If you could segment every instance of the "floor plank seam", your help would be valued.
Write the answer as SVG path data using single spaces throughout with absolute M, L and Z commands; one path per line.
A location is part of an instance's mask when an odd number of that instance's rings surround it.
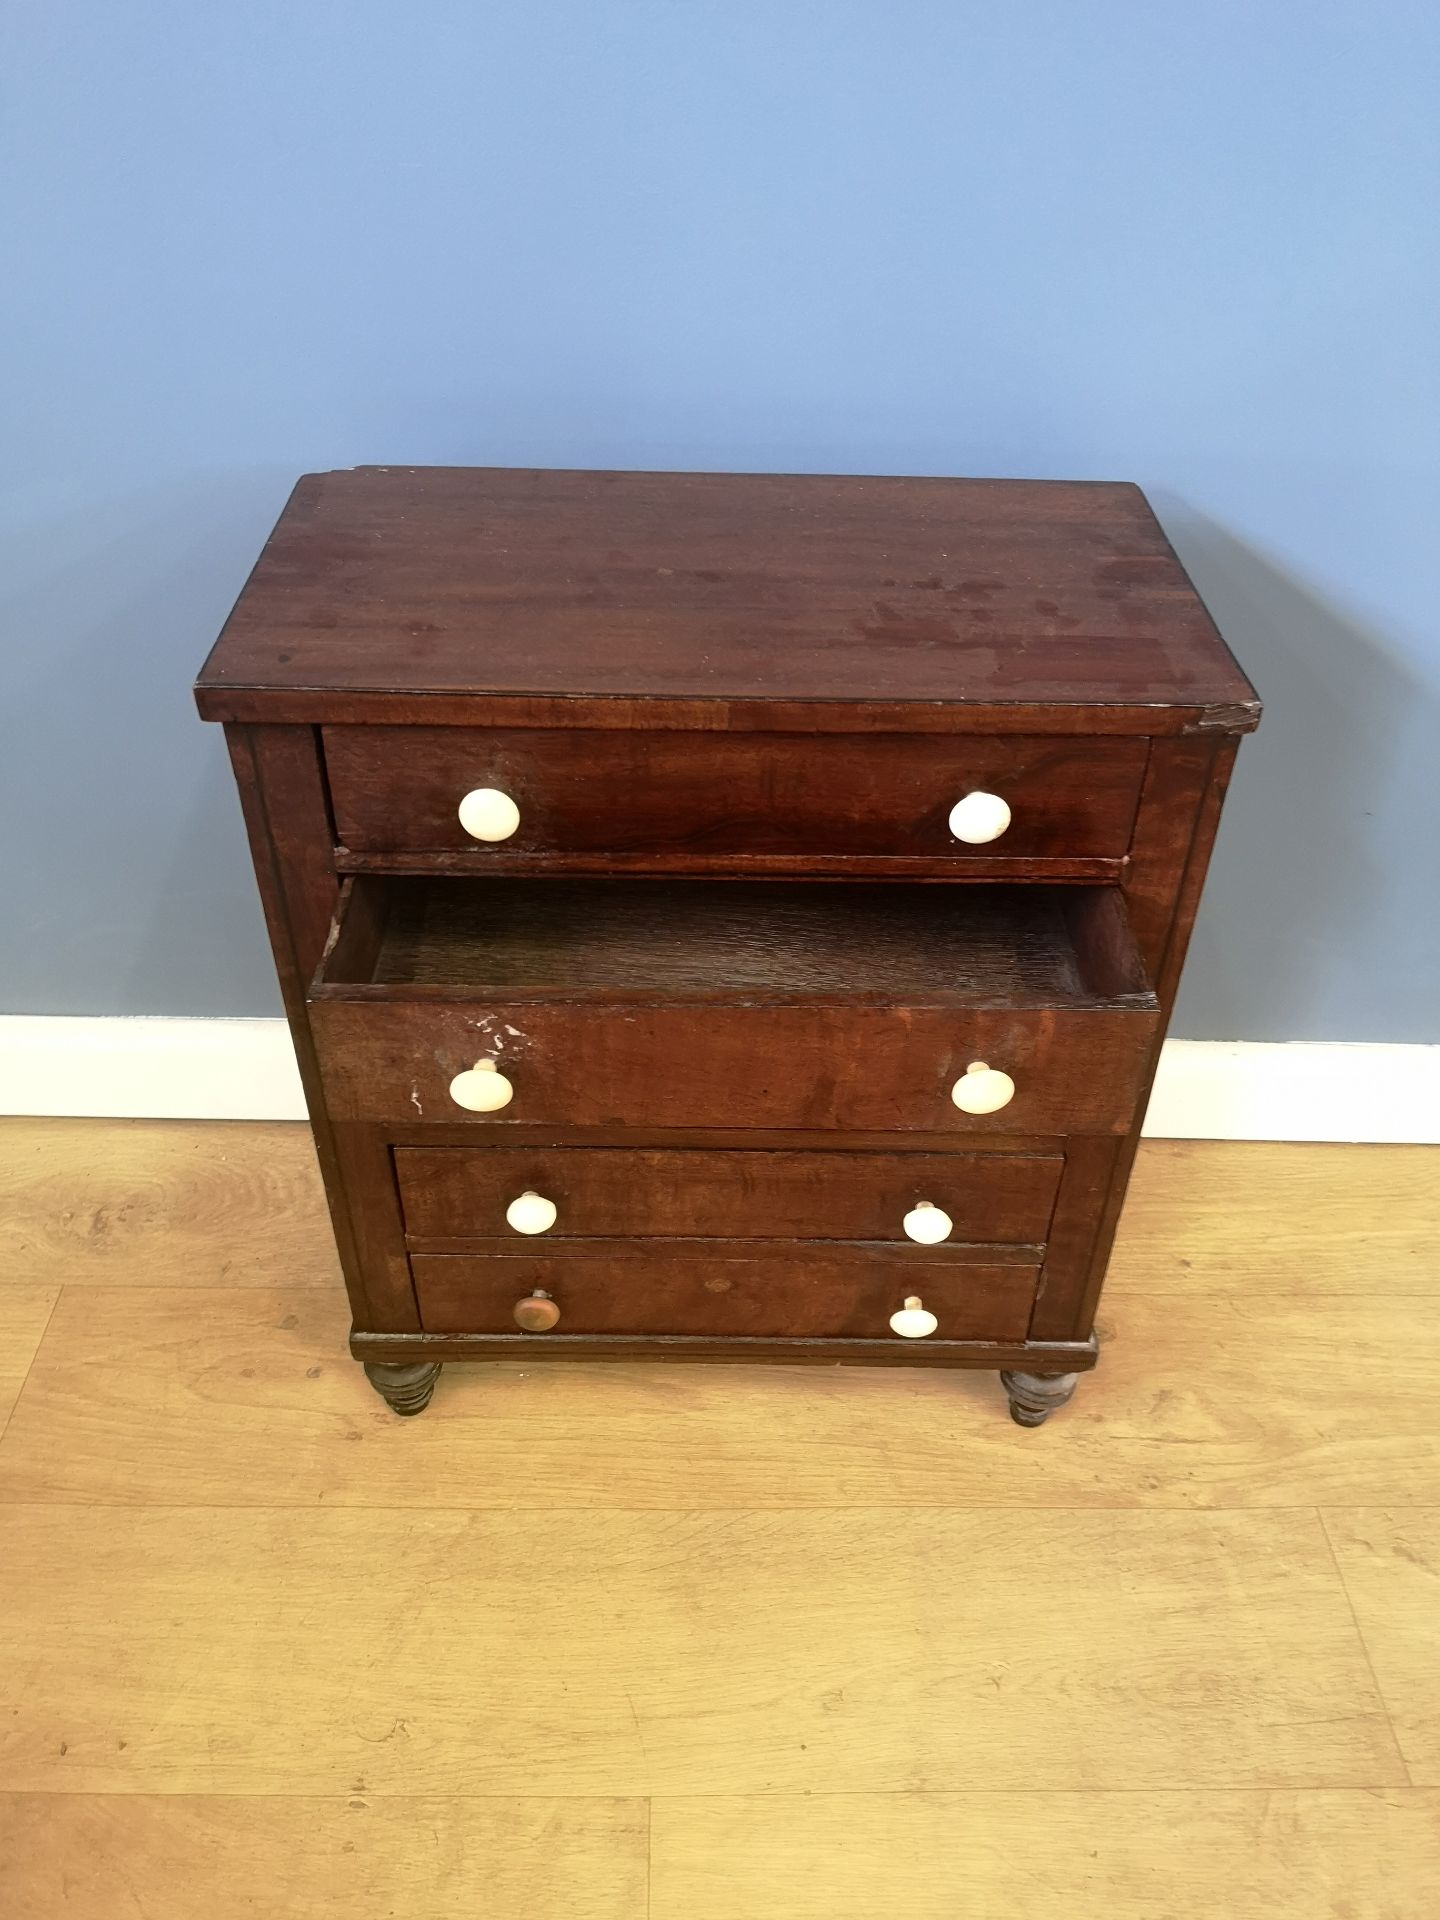
M 46 1315 L 44 1324 L 33 1348 L 19 1387 L 9 1408 L 0 1424 L 0 1447 L 3 1443 L 26 1389 L 29 1385 L 42 1346 L 60 1303 L 64 1290 L 62 1286 L 57 1288 L 55 1296 Z
M 1416 1785 L 1402 1746 L 1386 1694 L 1379 1681 L 1368 1640 L 1361 1625 L 1335 1544 L 1326 1520 L 1325 1510 L 1317 1507 L 1315 1513 L 1344 1597 L 1376 1696 L 1382 1709 L 1405 1781 L 1411 1788 Z
M 1067 1514 L 1074 1515 L 1133 1514 L 1137 1516 L 1184 1515 L 1195 1519 L 1319 1513 L 1312 1500 L 1231 1505 L 1170 1504 L 1156 1501 L 1137 1502 L 1033 1504 L 1028 1502 L 959 1504 L 827 1504 L 786 1506 L 743 1504 L 690 1503 L 681 1506 L 615 1505 L 603 1502 L 566 1506 L 540 1501 L 528 1506 L 382 1505 L 358 1501 L 324 1500 L 281 1504 L 207 1500 L 191 1502 L 138 1499 L 7 1498 L 0 1492 L 0 1512 L 65 1511 L 295 1515 L 299 1514 L 403 1514 L 458 1517 L 561 1515 L 650 1518 L 672 1515 L 745 1514 L 762 1520 L 786 1516 L 857 1515 L 931 1517 L 944 1514 Z M 1416 1516 L 1440 1511 L 1440 1502 L 1390 1501 L 1388 1507 Z M 1377 1502 L 1361 1502 L 1328 1511 L 1369 1511 Z
M 1440 1786 L 1378 1782 L 1292 1781 L 1221 1783 L 1210 1781 L 1122 1786 L 1046 1787 L 916 1786 L 836 1789 L 794 1787 L 711 1789 L 643 1794 L 611 1790 L 526 1792 L 454 1792 L 439 1787 L 413 1793 L 366 1787 L 366 1801 L 396 1804 L 448 1801 L 456 1804 L 545 1805 L 564 1803 L 613 1805 L 645 1803 L 653 1816 L 654 1805 L 696 1801 L 782 1801 L 972 1799 L 1139 1799 L 1207 1795 L 1246 1799 L 1268 1794 L 1384 1796 L 1398 1793 L 1440 1802 Z M 348 1788 L 287 1790 L 268 1787 L 249 1792 L 208 1787 L 196 1789 L 133 1787 L 6 1787 L 0 1779 L 0 1800 L 99 1799 L 126 1801 L 215 1801 L 230 1802 L 291 1801 L 348 1802 L 354 1797 Z

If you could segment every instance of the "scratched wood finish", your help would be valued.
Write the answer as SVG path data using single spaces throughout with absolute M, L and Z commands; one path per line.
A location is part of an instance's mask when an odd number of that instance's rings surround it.
M 366 716 L 425 724 L 435 695 L 466 702 L 466 719 L 484 720 L 525 699 L 524 724 L 593 725 L 607 701 L 623 702 L 626 728 L 733 723 L 725 708 L 783 703 L 786 725 L 804 731 L 816 712 L 865 732 L 881 717 L 939 704 L 993 732 L 1027 732 L 1027 708 L 1070 710 L 1072 731 L 1093 732 L 1088 715 L 1140 736 L 1196 725 L 1253 726 L 1255 700 L 1138 489 L 1128 485 L 944 479 L 369 468 L 302 478 L 199 680 L 205 717 L 337 722 Z
M 1026 1337 L 1039 1265 L 1021 1249 L 944 1248 L 858 1246 L 733 1240 L 721 1248 L 682 1241 L 580 1246 L 570 1242 L 526 1252 L 493 1246 L 472 1255 L 413 1255 L 412 1264 L 424 1331 L 516 1335 L 515 1306 L 542 1289 L 559 1311 L 558 1334 L 892 1340 L 913 1351 L 925 1344 L 893 1334 L 888 1320 L 914 1294 L 938 1319 L 936 1339 L 1019 1341 Z M 555 1343 L 551 1333 L 535 1333 L 526 1341 L 537 1350 Z
M 905 1214 L 924 1200 L 950 1215 L 953 1240 L 1040 1243 L 1046 1235 L 1062 1160 L 1057 1154 L 869 1154 L 861 1152 L 725 1152 L 527 1147 L 474 1150 L 398 1148 L 394 1158 L 408 1235 L 413 1241 L 506 1235 L 506 1206 L 529 1190 L 554 1202 L 559 1215 L 544 1239 L 646 1236 L 903 1242 Z
M 543 1124 L 670 1129 L 707 1127 L 949 1132 L 955 1137 L 1014 1129 L 1022 1134 L 1123 1133 L 1142 1089 L 1156 1015 L 1145 1011 L 972 1012 L 962 1017 L 927 1008 L 672 1006 L 527 1004 L 477 999 L 447 1005 L 320 998 L 310 1008 L 332 1118 L 395 1125 L 433 1119 L 500 1136 L 512 1125 Z M 1017 1082 L 1014 1099 L 996 1114 L 969 1116 L 953 1106 L 950 1087 L 974 1060 L 1002 1069 Z M 516 1089 L 512 1102 L 496 1113 L 466 1113 L 448 1093 L 453 1078 L 485 1058 L 498 1059 Z
M 1145 741 L 887 736 L 716 735 L 652 732 L 352 727 L 325 729 L 325 751 L 339 839 L 349 851 L 466 850 L 485 856 L 459 824 L 458 803 L 474 787 L 500 788 L 516 800 L 521 824 L 502 850 L 645 858 L 730 855 L 1116 859 L 1126 852 L 1147 754 Z M 1000 794 L 1010 805 L 1013 821 L 999 840 L 975 849 L 955 840 L 947 821 L 953 804 L 975 789 Z
M 373 468 L 303 479 L 200 677 L 200 711 L 227 724 L 353 1306 L 352 1351 L 374 1361 L 510 1353 L 516 1336 L 422 1329 L 410 1258 L 464 1257 L 508 1244 L 497 1228 L 407 1236 L 393 1154 L 464 1145 L 612 1151 L 850 1150 L 857 1182 L 868 1152 L 1037 1149 L 1060 1162 L 1025 1340 L 944 1339 L 901 1366 L 893 1341 L 856 1337 L 844 1353 L 895 1367 L 1091 1367 L 1095 1305 L 1238 736 L 1257 724 L 1259 707 L 1139 491 L 1123 485 L 776 476 L 594 474 Z M 557 1334 L 555 1353 L 671 1357 L 826 1361 L 842 1343 L 828 1336 L 676 1333 Z M 947 828 L 953 800 L 975 788 L 1002 793 L 1013 809 L 1009 832 L 988 847 L 961 847 Z M 455 809 L 476 784 L 514 792 L 520 830 L 495 848 L 467 841 Z M 514 1079 L 515 1099 L 495 1116 L 472 1116 L 449 1098 L 452 1078 L 488 1058 Z M 1012 1075 L 1016 1097 L 994 1116 L 961 1115 L 949 1087 L 979 1060 Z M 629 1260 L 649 1235 L 596 1234 Z M 858 1206 L 867 1235 L 890 1188 Z M 794 1243 L 839 1244 L 796 1219 Z M 311 971 L 338 901 L 339 917 L 320 973 Z
M 493 1131 L 528 1122 L 596 1126 L 923 1129 L 1034 1134 L 1123 1131 L 1131 1124 L 1158 1017 L 1114 893 L 1101 890 L 788 887 L 776 882 L 451 882 L 349 880 L 329 952 L 307 1003 L 333 1117 L 350 1121 L 465 1120 L 448 1087 L 481 1058 L 498 1062 L 517 1089 L 510 1105 L 472 1119 Z M 949 1099 L 952 1084 L 977 1060 L 1010 1073 L 1017 1093 L 997 1115 L 966 1116 Z

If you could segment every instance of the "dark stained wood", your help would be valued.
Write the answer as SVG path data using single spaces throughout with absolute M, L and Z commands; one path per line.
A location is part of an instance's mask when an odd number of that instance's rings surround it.
M 1142 1088 L 1126 1138 L 1119 1142 L 1071 1140 L 1031 1330 L 1032 1338 L 1063 1338 L 1090 1330 L 1134 1158 L 1185 949 L 1236 748 L 1234 739 L 1154 741 L 1123 890 L 1129 925 L 1151 976 L 1157 980 L 1162 1014 L 1142 1076 Z
M 698 740 L 689 733 L 350 727 L 323 731 L 337 833 L 348 853 L 407 850 L 477 852 L 458 820 L 458 803 L 473 787 L 501 788 L 517 802 L 521 823 L 510 840 L 479 848 L 480 855 L 553 853 L 667 859 L 801 855 L 906 858 L 1119 858 L 1127 849 L 1147 754 L 1145 741 L 1026 738 L 942 738 L 716 734 Z M 954 839 L 947 822 L 953 804 L 975 789 L 1000 794 L 1012 808 L 1012 823 L 998 840 L 976 848 Z
M 1021 1371 L 1003 1370 L 1000 1377 L 1008 1398 L 1011 1415 L 1016 1424 L 1029 1428 L 1041 1426 L 1053 1411 L 1066 1404 L 1076 1391 L 1077 1375 L 1073 1373 L 1043 1376 Z
M 601 998 L 608 1004 L 718 996 L 749 1005 L 899 998 L 954 1008 L 1155 1007 L 1115 890 L 838 884 L 681 880 L 447 880 L 356 877 L 343 883 L 338 923 L 315 988 L 317 997 L 436 1001 L 484 991 L 523 1000 Z
M 371 1384 L 398 1416 L 413 1416 L 422 1412 L 429 1403 L 441 1370 L 441 1363 L 423 1361 L 410 1364 L 367 1363 L 364 1370 Z
M 1121 881 L 1133 937 L 1153 983 L 1159 977 L 1178 903 L 1178 891 L 1195 831 L 1199 798 L 1206 790 L 1217 751 L 1224 743 L 1211 738 L 1153 741 L 1134 828 L 1131 850 Z
M 311 1016 L 333 1118 L 400 1124 L 432 1119 L 502 1134 L 513 1125 L 571 1125 L 599 1128 L 769 1128 L 951 1131 L 955 1138 L 1011 1130 L 1026 1134 L 1125 1132 L 1148 1065 L 1157 1015 L 1153 1010 L 946 1011 L 903 1004 L 883 1006 L 547 1003 L 476 999 L 440 1004 L 404 998 L 369 1002 L 325 997 L 311 1001 Z M 1010 1073 L 1018 1090 L 1008 1106 L 986 1117 L 964 1114 L 951 1102 L 950 1087 L 974 1060 Z M 465 1113 L 449 1095 L 450 1080 L 485 1058 L 496 1060 L 515 1088 L 514 1099 L 497 1113 Z
M 1230 709 L 1199 705 L 1093 706 L 1083 709 L 1053 702 L 968 705 L 939 701 L 923 704 L 878 700 L 835 702 L 592 697 L 364 691 L 339 694 L 318 689 L 241 688 L 231 691 L 200 686 L 195 691 L 201 717 L 251 724 L 434 726 L 549 729 L 559 727 L 607 731 L 677 730 L 698 733 L 914 734 L 965 738 L 1010 733 L 1104 738 L 1224 735 L 1252 731 L 1260 719 L 1258 699 Z
M 1094 1367 L 1099 1353 L 1094 1339 L 1078 1343 L 925 1339 L 840 1339 L 647 1335 L 570 1335 L 559 1329 L 544 1337 L 543 1352 L 534 1338 L 523 1334 L 415 1333 L 402 1335 L 352 1331 L 350 1349 L 357 1360 L 408 1364 L 418 1359 L 484 1361 L 633 1361 L 639 1359 L 792 1366 L 849 1364 L 996 1370 L 1024 1365 L 1080 1372 Z
M 826 1130 L 745 1128 L 739 1144 L 734 1127 L 666 1129 L 662 1145 L 666 1151 L 731 1152 L 740 1144 L 748 1151 L 870 1152 L 892 1158 L 913 1153 L 983 1155 L 988 1159 L 1015 1154 L 1049 1156 L 1063 1155 L 1069 1143 L 1064 1137 L 979 1130 L 957 1143 L 952 1131 L 907 1130 L 904 1134 L 847 1128 L 842 1141 Z M 653 1128 L 511 1125 L 500 1143 L 478 1141 L 470 1125 L 417 1121 L 412 1111 L 407 1122 L 388 1123 L 383 1132 L 396 1149 L 452 1147 L 489 1152 L 519 1148 L 644 1149 L 655 1144 Z
M 782 876 L 795 883 L 838 878 L 881 878 L 924 881 L 1043 882 L 1099 882 L 1116 885 L 1125 877 L 1125 858 L 1017 858 L 983 853 L 977 858 L 793 854 L 651 855 L 588 853 L 514 852 L 501 845 L 465 850 L 374 853 L 336 847 L 334 864 L 339 873 L 495 877 L 669 875 L 732 877 Z
M 1087 1283 L 1094 1247 L 1096 1226 L 1113 1184 L 1121 1139 L 1073 1134 L 1065 1143 L 1065 1162 L 1045 1249 L 1041 1278 L 1030 1329 L 1031 1339 L 1068 1338 L 1076 1318 L 1078 1302 Z
M 903 1216 L 922 1200 L 941 1208 L 952 1218 L 952 1242 L 1044 1242 L 1063 1162 L 1060 1155 L 946 1153 L 874 1154 L 850 1150 L 757 1152 L 545 1148 L 423 1149 L 400 1147 L 394 1157 L 410 1244 L 507 1235 L 506 1206 L 528 1190 L 554 1202 L 559 1216 L 544 1241 L 645 1236 L 904 1242 Z
M 1030 483 L 370 469 L 303 480 L 203 673 L 196 697 L 227 729 L 354 1310 L 352 1349 L 397 1412 L 420 1410 L 445 1359 L 635 1358 L 1000 1368 L 1018 1421 L 1038 1425 L 1094 1362 L 1093 1311 L 1237 742 L 1259 707 L 1136 489 Z M 454 810 L 473 785 L 503 786 L 520 804 L 520 831 L 496 847 L 469 842 Z M 974 849 L 949 837 L 949 806 L 975 787 L 1004 794 L 1014 818 L 1002 840 Z M 961 1114 L 949 1086 L 979 1058 L 1013 1074 L 1016 1098 L 996 1115 Z M 448 1096 L 452 1076 L 488 1058 L 514 1081 L 510 1107 L 474 1116 Z M 529 1188 L 557 1201 L 556 1227 L 528 1240 L 507 1228 L 504 1206 Z M 952 1214 L 952 1237 L 930 1248 L 903 1238 L 903 1212 L 923 1198 Z M 887 1319 L 911 1295 L 941 1317 L 934 1337 L 898 1338 Z
M 1173 865 L 1173 908 L 1157 973 L 1163 1020 L 1153 1039 L 1151 1061 L 1145 1080 L 1147 1098 L 1178 986 L 1232 770 L 1238 741 L 1217 742 L 1212 760 L 1203 772 L 1193 769 L 1191 832 L 1182 861 Z M 1111 1185 L 1098 1214 L 1083 1284 L 1078 1291 L 1067 1331 L 1091 1327 L 1143 1125 L 1145 1102 L 1141 1101 L 1115 1164 Z
M 511 1333 L 516 1304 L 539 1288 L 559 1308 L 557 1328 L 578 1334 L 891 1339 L 902 1345 L 921 1344 L 891 1333 L 888 1319 L 914 1295 L 938 1318 L 937 1336 L 975 1340 L 1021 1339 L 1027 1327 L 1038 1269 L 1031 1251 L 969 1248 L 936 1259 L 934 1250 L 733 1241 L 720 1250 L 685 1242 L 611 1243 L 593 1248 L 553 1246 L 532 1252 L 491 1251 L 477 1256 L 416 1254 L 412 1261 L 425 1331 Z
M 1136 735 L 1164 732 L 1167 707 L 1183 711 L 1182 725 L 1252 726 L 1255 700 L 1138 489 L 1117 484 L 901 478 L 369 468 L 302 478 L 199 679 L 200 710 L 209 718 L 361 718 L 377 694 L 387 717 L 422 725 L 434 695 L 469 700 L 474 722 L 518 697 L 550 699 L 552 724 L 591 726 L 605 701 L 628 702 L 623 726 L 687 724 L 661 709 L 785 703 L 803 728 L 806 707 L 939 705 L 984 712 L 985 732 L 1026 732 L 1025 707 L 1074 709 L 1071 731 L 1091 732 L 1091 709 Z
M 365 1160 L 343 1150 L 332 1122 L 306 1010 L 305 986 L 319 962 L 337 900 L 339 884 L 329 855 L 332 839 L 317 737 L 312 729 L 281 727 L 254 729 L 229 726 L 227 737 L 276 966 L 300 1071 L 346 1285 L 357 1323 L 400 1332 L 419 1326 L 397 1207 L 388 1170 L 379 1189 L 366 1176 Z
M 1070 894 L 1037 889 L 788 888 L 776 883 L 649 882 L 447 882 L 348 880 L 331 960 L 352 951 L 377 978 L 341 982 L 322 970 L 309 1001 L 333 1115 L 348 1120 L 462 1122 L 500 1132 L 513 1125 L 919 1129 L 955 1132 L 1114 1133 L 1128 1127 L 1158 1016 L 1113 898 L 1086 909 Z M 971 1117 L 953 1106 L 949 1089 L 973 1060 L 1004 1070 L 1017 1082 L 1014 1100 L 997 1114 Z M 496 1061 L 517 1091 L 499 1112 L 469 1115 L 450 1098 L 451 1079 L 483 1059 Z M 363 933 L 351 941 L 343 924 L 353 900 L 363 901 Z M 367 890 L 381 887 L 392 901 L 388 918 L 377 915 Z

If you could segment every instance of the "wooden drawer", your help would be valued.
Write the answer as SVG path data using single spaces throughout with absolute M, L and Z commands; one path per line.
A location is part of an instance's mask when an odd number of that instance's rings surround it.
M 1148 749 L 1145 740 L 1012 737 L 843 736 L 382 727 L 325 728 L 325 751 L 337 837 L 353 853 L 464 852 L 492 868 L 542 854 L 611 871 L 631 859 L 681 866 L 730 858 L 871 856 L 906 860 L 975 856 L 993 859 L 1120 859 L 1127 851 Z M 456 812 L 466 793 L 487 787 L 509 794 L 519 809 L 519 827 L 504 841 L 487 845 L 468 836 Z M 1011 823 L 998 839 L 981 845 L 963 844 L 949 829 L 954 804 L 975 789 L 1000 795 L 1011 809 Z
M 308 1004 L 332 1119 L 461 1122 L 498 1134 L 515 1125 L 680 1129 L 943 1130 L 1037 1135 L 1127 1131 L 1159 1019 L 1116 892 L 1102 889 L 672 881 L 381 880 L 349 881 Z M 997 1112 L 962 1113 L 951 1090 L 977 1061 L 1011 1077 L 1014 1097 Z M 514 1094 L 500 1110 L 474 1114 L 458 1103 L 451 1083 L 480 1064 L 499 1072 Z
M 411 1263 L 424 1331 L 514 1335 L 541 1347 L 558 1334 L 895 1339 L 888 1317 L 916 1295 L 939 1320 L 934 1339 L 1013 1340 L 1026 1336 L 1039 1275 L 1034 1257 L 1003 1249 L 906 1250 L 830 1245 L 733 1243 L 723 1251 L 674 1243 L 613 1243 L 592 1248 L 555 1245 L 542 1252 L 412 1256 Z M 553 1333 L 522 1334 L 513 1316 L 516 1304 L 539 1289 L 548 1294 L 560 1311 Z
M 398 1148 L 394 1155 L 407 1235 L 413 1244 L 496 1237 L 524 1244 L 507 1222 L 507 1207 L 527 1191 L 539 1194 L 556 1206 L 556 1221 L 543 1238 L 547 1247 L 561 1240 L 640 1237 L 865 1241 L 905 1245 L 904 1217 L 923 1201 L 949 1215 L 953 1242 L 1042 1243 L 1046 1238 L 1063 1160 L 1059 1154 L 810 1152 L 528 1147 L 508 1148 Z

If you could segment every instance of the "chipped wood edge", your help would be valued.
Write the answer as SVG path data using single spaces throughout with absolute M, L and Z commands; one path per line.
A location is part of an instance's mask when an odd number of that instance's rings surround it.
M 282 1019 L 207 1019 L 0 1015 L 0 1112 L 9 1115 L 202 1119 L 304 1120 L 306 1111 L 288 1028 Z M 1440 1045 L 1325 1043 L 1202 1042 L 1171 1039 L 1164 1044 L 1144 1131 L 1151 1138 L 1440 1144 Z

